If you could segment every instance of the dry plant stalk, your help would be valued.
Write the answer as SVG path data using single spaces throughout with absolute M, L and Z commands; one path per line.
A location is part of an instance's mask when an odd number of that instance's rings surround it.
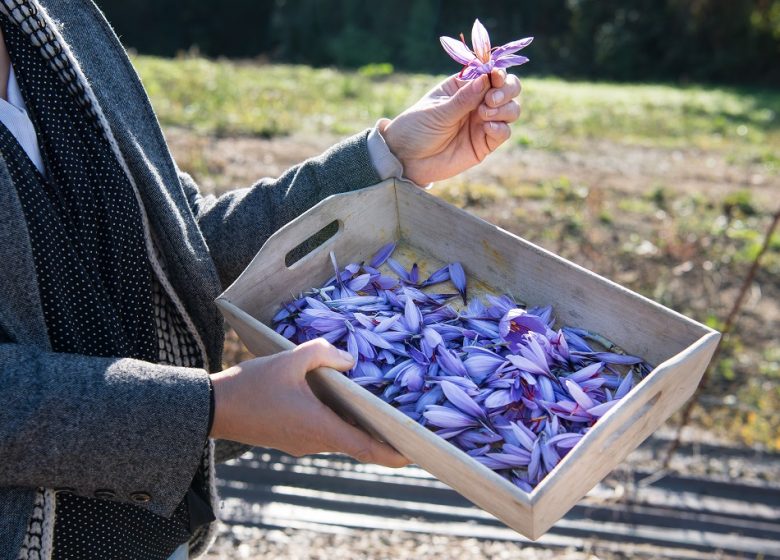
M 722 337 L 696 391 L 683 410 L 681 419 L 678 425 L 675 438 L 668 448 L 660 472 L 665 472 L 669 467 L 672 458 L 681 444 L 682 431 L 688 425 L 693 408 L 698 401 L 699 396 L 708 383 L 710 371 L 718 362 L 724 341 L 731 331 L 744 303 L 745 298 L 750 287 L 760 266 L 761 259 L 768 249 L 773 235 L 780 222 L 780 209 L 778 209 L 773 216 L 762 241 L 762 246 L 752 262 L 747 274 L 740 287 L 739 292 L 725 321 L 722 330 Z

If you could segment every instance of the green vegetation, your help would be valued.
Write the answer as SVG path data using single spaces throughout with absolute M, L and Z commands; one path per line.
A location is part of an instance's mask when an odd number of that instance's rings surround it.
M 378 117 L 395 115 L 419 97 L 442 77 L 414 74 L 391 74 L 389 67 L 375 64 L 354 72 L 285 65 L 260 65 L 196 58 L 168 59 L 140 56 L 134 59 L 163 125 L 190 127 L 200 132 L 224 135 L 242 134 L 269 137 L 297 132 L 346 134 L 372 124 Z M 569 82 L 548 78 L 524 78 L 524 117 L 515 134 L 516 142 L 525 146 L 554 150 L 568 149 L 585 141 L 611 140 L 646 146 L 694 147 L 727 151 L 731 157 L 759 161 L 776 168 L 780 141 L 780 92 L 745 89 L 692 87 L 682 88 L 660 85 L 627 85 Z

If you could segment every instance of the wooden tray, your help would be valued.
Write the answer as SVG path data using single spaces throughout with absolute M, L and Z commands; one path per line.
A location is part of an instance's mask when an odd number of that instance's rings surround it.
M 470 282 L 492 287 L 495 293 L 508 293 L 531 306 L 552 304 L 559 324 L 577 326 L 601 334 L 631 353 L 659 365 L 619 403 L 605 414 L 532 493 L 526 493 L 334 370 L 323 368 L 310 372 L 308 379 L 318 396 L 332 407 L 357 420 L 359 424 L 479 506 L 531 540 L 540 537 L 693 394 L 720 337 L 718 333 L 403 182 L 388 180 L 365 190 L 330 197 L 272 235 L 239 278 L 216 301 L 249 350 L 261 356 L 295 347 L 268 326 L 280 304 L 308 289 L 322 285 L 333 273 L 329 252 L 334 251 L 342 264 L 367 260 L 385 243 L 398 240 L 422 262 L 461 262 Z M 338 224 L 338 232 L 291 266 L 285 266 L 286 255 L 334 221 Z

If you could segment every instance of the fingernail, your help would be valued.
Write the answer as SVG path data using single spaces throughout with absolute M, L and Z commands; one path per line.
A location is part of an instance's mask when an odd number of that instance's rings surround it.
M 490 122 L 490 125 L 493 130 L 498 130 L 499 128 L 499 123 L 495 122 Z
M 499 90 L 499 91 L 494 92 L 492 95 L 492 99 L 493 103 L 497 104 L 501 102 L 504 98 L 505 97 L 503 92 Z
M 349 362 L 354 362 L 354 357 L 349 352 L 342 350 L 338 350 L 339 354 L 343 357 L 342 358 Z
M 487 109 L 485 113 L 487 117 L 491 117 L 495 116 L 498 112 L 498 109 L 494 108 L 489 108 L 491 109 Z
M 481 92 L 483 87 L 483 83 L 482 76 L 480 76 L 473 80 L 471 87 L 473 92 L 477 93 Z

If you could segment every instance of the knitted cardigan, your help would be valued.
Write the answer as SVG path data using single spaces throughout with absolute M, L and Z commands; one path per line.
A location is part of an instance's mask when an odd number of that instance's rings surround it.
M 98 358 L 52 352 L 48 340 L 24 216 L 4 160 L 0 162 L 0 369 L 0 560 L 17 560 L 36 511 L 42 558 L 50 553 L 56 491 L 65 489 L 88 497 L 110 488 L 117 499 L 169 516 L 185 494 L 200 461 L 207 463 L 213 491 L 213 461 L 233 455 L 246 447 L 211 441 L 204 455 L 209 405 L 208 372 L 203 369 L 157 365 L 131 359 Z M 278 228 L 330 194 L 361 188 L 380 181 L 367 152 L 367 130 L 273 179 L 264 179 L 250 187 L 217 197 L 201 195 L 193 179 L 176 168 L 142 85 L 118 39 L 91 0 L 0 0 L 0 9 L 19 24 L 60 75 L 64 84 L 97 121 L 129 180 L 142 209 L 147 250 L 158 281 L 194 338 L 210 371 L 220 369 L 224 326 L 213 300 L 242 271 L 266 239 Z M 80 409 L 77 422 L 58 411 Z M 202 535 L 193 552 L 203 552 L 206 537 Z

